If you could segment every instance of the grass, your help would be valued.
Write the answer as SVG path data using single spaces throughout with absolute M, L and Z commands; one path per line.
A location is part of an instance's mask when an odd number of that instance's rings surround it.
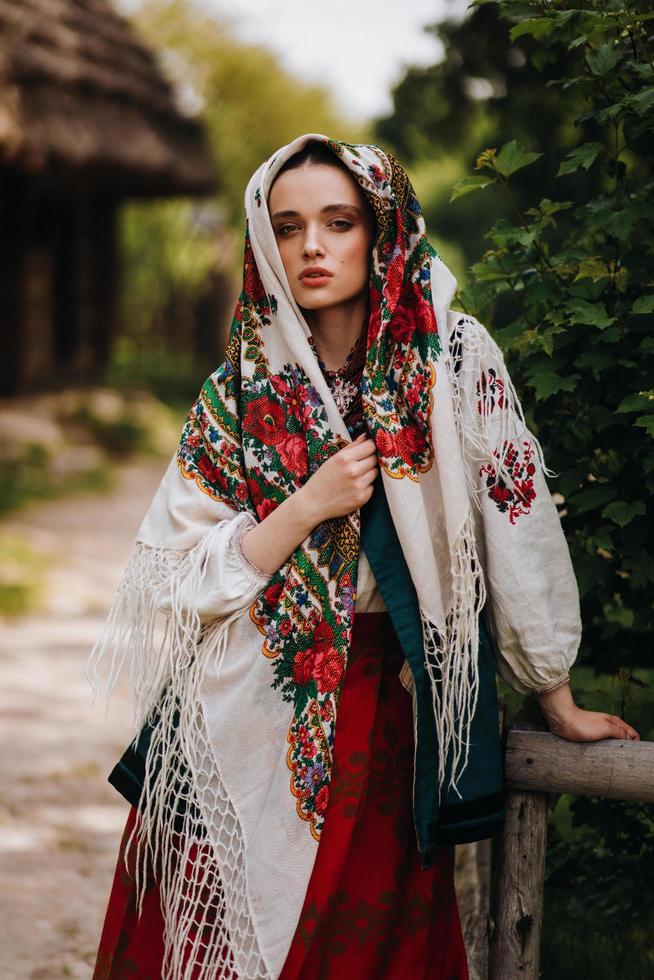
M 27 504 L 52 499 L 69 493 L 105 492 L 113 486 L 113 475 L 112 468 L 107 462 L 76 473 L 73 477 L 57 478 L 49 471 L 47 454 L 41 445 L 28 444 L 18 458 L 0 460 L 0 517 L 15 511 Z
M 21 615 L 37 605 L 42 597 L 44 561 L 43 557 L 37 553 L 19 536 L 2 533 L 0 537 L 0 615 L 9 617 Z

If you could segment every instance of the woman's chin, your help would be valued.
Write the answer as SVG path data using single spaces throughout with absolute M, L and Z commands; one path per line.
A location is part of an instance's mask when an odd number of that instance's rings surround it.
M 309 311 L 317 311 L 350 304 L 358 298 L 361 294 L 361 290 L 356 290 L 351 293 L 340 295 L 323 289 L 310 292 L 307 290 L 303 290 L 295 296 L 296 301 L 301 309 Z
M 339 299 L 337 301 L 330 297 L 320 296 L 303 296 L 302 299 L 298 298 L 298 304 L 302 310 L 303 309 L 313 311 L 330 308 L 338 305 L 343 301 Z

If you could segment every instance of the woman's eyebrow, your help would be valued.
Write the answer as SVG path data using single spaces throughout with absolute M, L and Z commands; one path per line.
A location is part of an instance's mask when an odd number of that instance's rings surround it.
M 325 214 L 343 211 L 348 211 L 361 216 L 361 210 L 358 206 L 347 203 L 336 204 L 328 205 L 321 209 L 321 213 Z
M 361 216 L 361 209 L 355 205 L 347 203 L 329 204 L 321 209 L 321 214 L 329 214 L 337 212 L 348 211 L 358 216 Z M 301 216 L 299 211 L 294 210 L 281 210 L 273 213 L 271 217 L 274 220 L 289 218 L 297 218 Z

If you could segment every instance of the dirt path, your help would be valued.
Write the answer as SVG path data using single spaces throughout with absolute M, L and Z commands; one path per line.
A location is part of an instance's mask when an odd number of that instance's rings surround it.
M 131 716 L 125 685 L 117 690 L 107 717 L 102 706 L 92 707 L 84 670 L 88 653 L 99 633 L 111 598 L 131 549 L 132 539 L 166 465 L 148 460 L 121 469 L 115 489 L 109 495 L 71 498 L 28 509 L 0 529 L 21 536 L 47 560 L 45 608 L 39 613 L 0 626 L 0 736 L 2 744 L 0 823 L 0 928 L 1 932 L 0 971 L 1 980 L 90 978 L 127 805 L 106 781 L 107 774 L 129 739 Z

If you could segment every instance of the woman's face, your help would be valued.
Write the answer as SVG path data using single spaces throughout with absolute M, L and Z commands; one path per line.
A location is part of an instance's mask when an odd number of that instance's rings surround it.
M 370 211 L 364 196 L 355 181 L 337 166 L 309 163 L 297 168 L 284 172 L 275 181 L 269 195 L 269 210 L 281 257 L 293 296 L 300 307 L 309 310 L 319 310 L 345 303 L 365 294 L 368 288 L 369 259 L 374 229 Z

